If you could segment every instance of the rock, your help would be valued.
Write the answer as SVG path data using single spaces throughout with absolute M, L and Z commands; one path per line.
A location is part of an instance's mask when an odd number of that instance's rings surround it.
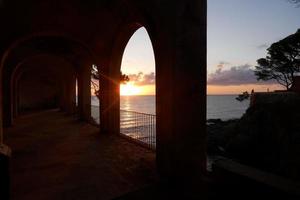
M 266 103 L 261 102 L 250 107 L 242 118 L 235 124 L 235 128 L 231 129 L 231 136 L 226 146 L 226 151 L 228 155 L 246 164 L 250 165 L 284 176 L 295 179 L 300 179 L 300 122 L 300 100 L 299 95 L 284 96 L 284 98 L 275 98 L 275 100 L 268 99 Z

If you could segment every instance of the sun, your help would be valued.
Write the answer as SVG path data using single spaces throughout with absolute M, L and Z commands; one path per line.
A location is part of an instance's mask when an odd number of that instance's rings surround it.
M 133 84 L 134 83 L 129 83 L 125 84 L 121 84 L 120 87 L 120 95 L 125 96 L 139 95 L 141 91 L 141 89 Z

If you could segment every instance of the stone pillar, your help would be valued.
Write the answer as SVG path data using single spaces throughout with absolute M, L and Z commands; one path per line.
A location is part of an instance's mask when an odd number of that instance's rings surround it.
M 1 80 L 3 83 L 2 96 L 3 94 L 3 126 L 6 127 L 10 127 L 12 124 L 12 114 L 11 110 L 12 104 L 11 94 L 12 92 L 11 83 L 10 79 L 11 80 L 10 74 L 6 73 L 5 72 L 5 77 Z
M 100 77 L 99 84 L 101 86 L 100 91 L 101 89 L 99 96 L 100 94 L 100 103 L 101 103 L 99 112 L 100 114 L 100 132 L 103 133 L 109 133 L 109 81 L 107 77 L 108 75 L 108 69 L 107 65 L 104 65 L 100 68 L 98 68 L 98 72 L 100 73 Z
M 116 67 L 114 71 L 111 66 L 109 67 L 106 66 L 99 69 L 101 73 L 100 78 L 101 91 L 100 94 L 100 100 L 101 104 L 100 109 L 100 129 L 102 133 L 108 133 L 119 134 L 120 132 L 120 105 L 119 84 L 119 80 L 120 74 L 119 67 Z
M 66 78 L 66 80 L 62 82 L 60 96 L 60 109 L 68 114 L 74 114 L 75 110 L 76 93 L 75 82 L 76 79 L 72 80 L 68 78 Z
M 86 66 L 82 66 L 78 73 L 78 104 L 80 119 L 86 121 L 90 121 L 91 117 L 91 82 L 90 84 L 91 78 L 91 65 L 84 65 Z
M 157 31 L 161 31 L 153 45 L 156 52 L 157 72 L 156 80 L 157 88 L 157 162 L 159 173 L 164 177 L 181 181 L 186 179 L 186 183 L 194 183 L 201 182 L 201 178 L 206 172 L 206 1 L 193 1 L 178 3 L 174 19 L 170 19 L 169 23 Z
M 0 144 L 0 183 L 0 199 L 6 200 L 9 199 L 10 189 L 10 184 L 9 167 L 9 163 L 11 152 L 10 148 L 7 146 L 1 143 Z
M 76 110 L 76 78 L 74 74 L 74 76 L 70 75 L 71 76 L 65 76 L 65 80 L 63 81 L 62 82 L 61 89 L 62 87 L 61 92 L 60 106 L 63 111 L 69 114 L 74 114 Z
M 1 95 L 3 90 L 2 82 L 0 80 L 0 144 L 3 144 L 3 137 L 4 139 L 3 134 L 3 115 L 4 117 L 3 112 L 3 95 Z M 0 72 L 0 78 L 2 79 L 1 69 Z
M 120 132 L 120 102 L 119 83 L 119 76 L 121 75 L 117 75 L 118 78 L 114 77 L 114 81 L 109 81 L 109 89 L 108 96 L 109 102 L 107 110 L 108 113 L 109 111 L 109 127 L 110 133 L 117 134 L 121 133 Z
M 15 79 L 13 83 L 13 107 L 12 106 L 13 114 L 13 118 L 16 118 L 18 115 L 18 99 L 19 93 L 18 82 L 18 78 L 15 78 Z
M 11 84 L 10 83 L 11 87 L 10 95 L 11 97 L 10 96 L 11 102 L 10 111 L 11 115 L 10 113 L 11 117 L 11 126 L 13 125 L 15 117 L 14 116 L 15 99 L 14 97 L 15 89 L 13 81 L 14 77 L 12 77 Z
M 67 112 L 70 114 L 74 114 L 76 110 L 76 77 L 74 76 L 72 76 L 69 81 L 68 84 L 68 97 L 67 95 L 68 99 L 67 99 L 68 101 L 68 107 Z

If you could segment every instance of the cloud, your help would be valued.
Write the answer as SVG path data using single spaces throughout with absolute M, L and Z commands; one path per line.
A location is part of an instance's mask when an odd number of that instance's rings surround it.
M 257 48 L 260 49 L 265 49 L 269 48 L 270 45 L 267 43 L 263 43 L 265 44 L 258 45 Z
M 229 69 L 223 69 L 223 67 L 218 67 L 218 68 L 215 72 L 208 75 L 207 85 L 222 86 L 235 86 L 251 84 L 262 85 L 271 85 L 277 83 L 274 81 L 257 81 L 253 68 L 251 65 L 245 64 L 246 65 L 234 66 L 233 66 Z M 147 85 L 151 85 L 155 84 L 155 73 L 153 72 L 145 74 L 142 72 L 140 72 L 136 74 L 128 74 L 130 81 L 136 83 L 134 84 L 140 86 Z M 230 63 L 226 62 L 220 62 L 220 64 L 224 64 L 228 65 Z
M 140 86 L 145 85 L 151 85 L 155 84 L 155 73 L 153 72 L 146 74 L 142 73 L 144 72 L 140 72 L 136 74 L 129 74 L 128 76 L 130 80 L 131 81 L 135 83 L 135 84 Z
M 208 79 L 207 84 L 210 85 L 227 86 L 232 85 L 236 85 L 257 84 L 274 84 L 274 82 L 272 81 L 264 82 L 260 81 L 258 82 L 255 76 L 251 65 L 246 64 L 244 65 L 238 66 L 234 66 L 227 70 L 223 70 L 222 68 L 218 68 L 215 72 L 208 75 Z
M 218 65 L 217 64 L 218 69 L 222 68 L 221 69 L 226 65 L 229 65 L 231 63 L 224 61 L 220 61 Z

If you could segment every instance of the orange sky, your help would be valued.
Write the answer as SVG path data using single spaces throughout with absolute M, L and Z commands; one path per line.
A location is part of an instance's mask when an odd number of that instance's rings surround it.
M 284 89 L 284 88 L 276 84 L 271 85 L 271 84 L 267 85 L 263 85 L 247 84 L 249 85 L 228 86 L 216 86 L 208 85 L 207 88 L 207 94 L 210 95 L 234 94 L 239 94 L 245 91 L 251 92 L 253 90 L 252 89 L 257 92 L 265 92 L 269 90 L 269 91 L 280 90 Z M 155 95 L 155 85 L 153 85 L 135 86 L 132 82 L 131 84 L 130 82 L 125 85 L 121 85 L 121 95 L 125 96 L 130 95 Z
M 155 63 L 153 50 L 151 42 L 147 34 L 147 32 L 143 27 L 134 34 L 128 43 L 123 55 L 121 71 L 125 74 L 131 76 L 131 81 L 125 85 L 122 85 L 120 91 L 121 95 L 155 95 L 155 85 L 151 84 L 145 83 L 145 80 L 149 80 L 150 74 L 155 71 Z M 251 92 L 252 88 L 255 91 L 271 91 L 281 89 L 281 87 L 277 85 L 265 84 L 267 85 L 262 85 L 262 81 L 258 84 L 244 84 L 246 85 L 236 84 L 230 85 L 227 83 L 222 83 L 222 81 L 220 85 L 207 85 L 207 94 L 210 95 L 235 94 L 239 94 L 245 91 Z M 217 72 L 212 70 L 213 66 L 208 66 L 208 78 L 215 73 L 215 78 L 223 74 L 226 75 L 230 75 L 234 72 L 241 72 L 242 78 L 244 76 L 243 72 L 247 72 L 248 68 L 246 66 L 237 67 L 233 70 L 231 65 L 235 64 L 239 66 L 239 63 L 231 63 L 231 64 L 224 62 L 222 69 L 222 71 Z M 137 75 L 142 72 L 142 76 L 137 79 Z M 234 77 L 230 76 L 226 80 L 234 79 Z M 243 80 L 240 82 L 247 82 L 247 80 Z M 236 77 L 241 77 L 238 73 Z M 226 86 L 222 86 L 222 84 L 227 84 Z
M 208 85 L 207 88 L 207 94 L 211 95 L 220 94 L 239 94 L 245 91 L 251 92 L 252 90 L 252 89 L 257 92 L 265 92 L 269 90 L 269 91 L 280 90 L 284 89 L 284 88 L 276 84 L 270 85 L 262 85 L 248 84 L 246 85 L 228 86 L 216 86 Z
M 277 85 L 266 84 L 262 85 L 263 82 L 257 82 L 253 70 L 257 64 L 257 59 L 267 56 L 267 48 L 273 43 L 291 34 L 296 32 L 300 25 L 299 17 L 300 13 L 298 8 L 282 0 L 279 0 L 271 4 L 267 1 L 256 0 L 246 1 L 226 0 L 217 3 L 213 1 L 208 1 L 208 17 L 207 21 L 208 25 L 207 34 L 207 65 L 208 79 L 207 94 L 211 95 L 216 94 L 239 94 L 245 91 L 251 92 L 252 88 L 255 91 L 270 91 L 284 89 Z M 130 86 L 133 91 L 127 88 L 127 92 L 121 91 L 122 94 L 155 95 L 155 86 L 148 83 L 153 83 L 153 76 L 150 74 L 155 72 L 155 59 L 152 44 L 149 36 L 145 28 L 139 28 L 130 39 L 124 51 L 121 70 L 124 74 L 131 75 L 132 79 L 138 79 L 140 82 L 136 84 L 141 86 Z M 237 7 L 240 12 L 235 12 Z M 140 72 L 144 75 L 139 76 Z M 255 9 L 255 15 L 252 14 Z
M 130 82 L 126 84 L 122 84 L 120 87 L 120 95 L 124 96 L 135 95 L 155 95 L 155 85 L 150 85 L 136 86 L 131 82 Z

